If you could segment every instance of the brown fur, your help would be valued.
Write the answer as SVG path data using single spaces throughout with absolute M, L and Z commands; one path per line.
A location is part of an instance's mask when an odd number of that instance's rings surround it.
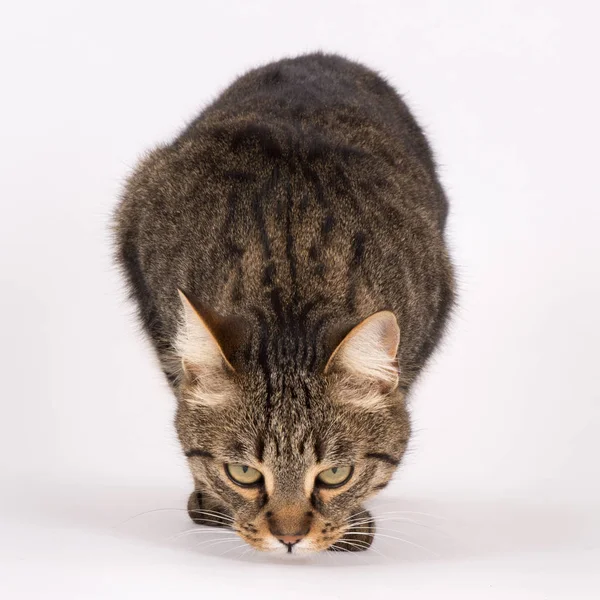
M 402 100 L 382 78 L 366 68 L 336 56 L 315 54 L 271 64 L 240 77 L 173 142 L 150 153 L 130 178 L 115 218 L 118 256 L 139 308 L 140 315 L 178 400 L 176 427 L 194 476 L 196 492 L 189 499 L 192 519 L 208 524 L 210 513 L 222 513 L 246 541 L 260 549 L 277 548 L 276 536 L 304 532 L 307 549 L 365 549 L 371 542 L 374 528 L 361 504 L 386 484 L 403 456 L 410 432 L 405 396 L 440 338 L 453 300 L 453 275 L 443 236 L 447 205 L 426 140 Z M 374 314 L 382 329 L 366 337 L 367 352 L 342 352 L 325 368 L 335 349 L 361 337 L 348 334 Z M 264 473 L 264 486 L 242 489 L 228 478 L 223 467 L 229 462 L 246 464 Z M 327 490 L 314 485 L 317 473 L 335 465 L 354 465 L 353 478 L 342 488 Z M 384 361 L 361 369 L 347 357 Z M 183 290 L 193 311 L 183 311 L 177 289 Z

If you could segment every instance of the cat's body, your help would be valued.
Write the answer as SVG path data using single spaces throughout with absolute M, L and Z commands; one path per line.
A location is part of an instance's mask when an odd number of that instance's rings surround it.
M 453 276 L 443 236 L 447 207 L 426 139 L 398 95 L 374 72 L 339 57 L 315 54 L 266 65 L 239 78 L 172 143 L 149 154 L 129 182 L 116 220 L 119 255 L 144 324 L 179 400 L 178 429 L 185 451 L 198 450 L 191 460 L 197 488 L 227 515 L 248 509 L 220 490 L 210 466 L 195 463 L 204 451 L 214 461 L 213 439 L 234 439 L 246 460 L 251 452 L 257 466 L 269 462 L 264 455 L 272 453 L 273 480 L 279 481 L 275 471 L 287 461 L 305 472 L 313 463 L 328 464 L 317 446 L 339 438 L 365 444 L 362 454 L 387 455 L 399 462 L 410 431 L 403 397 L 438 342 L 453 301 Z M 337 346 L 373 314 L 381 314 L 382 335 L 395 337 L 394 315 L 401 333 L 396 362 L 400 385 L 382 386 L 384 401 L 362 411 L 333 397 L 366 394 L 362 379 L 340 393 L 335 373 L 356 374 L 361 368 L 329 360 Z M 224 376 L 215 361 L 202 365 L 202 331 L 185 330 L 178 288 L 191 300 L 209 337 L 216 342 L 228 370 Z M 344 418 L 344 433 L 324 430 Z M 310 492 L 311 511 L 318 512 L 319 503 Z M 364 490 L 352 511 L 374 490 Z M 311 458 L 299 458 L 309 444 Z M 382 444 L 369 449 L 375 435 Z

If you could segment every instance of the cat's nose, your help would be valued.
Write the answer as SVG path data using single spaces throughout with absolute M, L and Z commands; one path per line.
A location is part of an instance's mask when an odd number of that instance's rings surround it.
M 275 514 L 270 511 L 266 513 L 268 523 L 270 532 L 278 541 L 288 547 L 288 552 L 292 552 L 292 547 L 302 540 L 310 532 L 312 512 L 306 512 L 287 510 L 284 509 Z
M 297 534 L 299 535 L 293 534 L 295 535 L 283 535 L 277 536 L 278 540 L 285 545 L 292 546 L 302 540 L 304 536 L 301 534 Z
M 273 536 L 278 539 L 281 543 L 287 546 L 290 553 L 292 547 L 303 539 L 308 533 L 310 528 L 308 524 L 300 530 L 298 529 L 287 529 L 275 527 L 271 527 L 270 530 Z

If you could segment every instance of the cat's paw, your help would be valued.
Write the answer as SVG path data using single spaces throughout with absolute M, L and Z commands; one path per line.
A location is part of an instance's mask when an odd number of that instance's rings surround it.
M 357 552 L 368 550 L 373 541 L 375 533 L 375 522 L 370 512 L 366 510 L 362 509 L 352 515 L 351 520 L 356 523 L 337 541 L 329 549 L 330 551 Z
M 187 505 L 188 514 L 193 522 L 199 525 L 218 527 L 230 527 L 232 522 L 232 518 L 224 508 L 213 501 L 196 489 L 189 497 Z

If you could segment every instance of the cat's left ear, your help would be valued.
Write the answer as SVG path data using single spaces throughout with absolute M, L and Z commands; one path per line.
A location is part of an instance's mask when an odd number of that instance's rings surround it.
M 240 347 L 245 330 L 245 320 L 235 316 L 225 317 L 200 304 L 197 300 L 192 301 L 188 295 L 178 289 L 183 311 L 183 318 L 176 341 L 176 351 L 180 359 L 185 383 L 191 386 L 192 392 L 186 399 L 198 404 L 211 405 L 215 406 L 226 400 L 232 393 L 234 368 L 236 352 Z
M 400 340 L 400 330 L 395 315 L 389 311 L 380 311 L 367 318 L 353 328 L 336 348 L 329 359 L 325 368 L 325 374 L 332 372 L 338 372 L 354 380 L 374 384 L 382 395 L 390 393 L 397 387 L 399 379 L 397 359 L 397 353 Z

